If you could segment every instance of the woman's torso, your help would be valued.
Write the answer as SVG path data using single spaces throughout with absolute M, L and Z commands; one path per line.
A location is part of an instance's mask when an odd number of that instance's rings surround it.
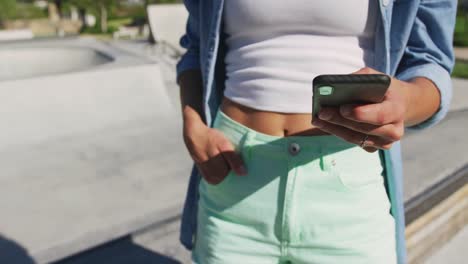
M 259 1 L 239 0 L 226 0 L 224 11 L 225 30 L 228 35 L 226 42 L 228 49 L 225 59 L 227 76 L 225 93 L 220 109 L 233 119 L 259 132 L 279 136 L 302 135 L 317 135 L 326 134 L 311 124 L 312 78 L 320 74 L 347 74 L 366 66 L 372 67 L 375 22 L 378 10 L 373 1 L 366 0 L 338 1 L 321 0 L 313 2 L 302 0 L 271 2 L 264 0 Z M 360 11 L 349 12 L 350 8 Z

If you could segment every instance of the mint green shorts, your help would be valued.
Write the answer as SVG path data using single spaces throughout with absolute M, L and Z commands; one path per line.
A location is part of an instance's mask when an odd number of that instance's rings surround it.
M 248 172 L 247 176 L 237 176 L 232 170 L 223 181 L 217 185 L 212 185 L 202 179 L 199 186 L 200 195 L 195 243 L 192 253 L 192 262 L 200 264 L 211 264 L 218 263 L 227 264 L 250 263 L 254 264 L 287 263 L 315 263 L 319 264 L 338 263 L 370 263 L 374 264 L 397 263 L 394 220 L 390 212 L 390 204 L 383 181 L 381 160 L 378 152 L 369 153 L 357 146 L 334 136 L 298 136 L 280 137 L 257 132 L 233 120 L 219 110 L 214 122 L 214 127 L 224 133 L 242 156 Z

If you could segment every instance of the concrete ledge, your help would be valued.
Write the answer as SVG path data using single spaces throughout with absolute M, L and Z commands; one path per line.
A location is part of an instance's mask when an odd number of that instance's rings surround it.
M 436 183 L 415 197 L 414 197 L 405 203 L 405 217 L 406 225 L 409 225 L 415 220 L 430 210 L 438 204 L 446 199 L 460 188 L 468 184 L 468 162 L 463 168 L 448 176 L 442 180 Z
M 186 24 L 188 16 L 188 12 L 183 4 L 156 4 L 148 6 L 147 11 L 149 19 L 150 28 L 154 38 L 155 38 L 156 42 L 163 42 L 168 45 L 175 49 L 180 53 L 184 51 L 184 50 L 179 44 L 180 37 L 185 34 Z
M 426 260 L 425 264 L 448 264 L 446 263 L 455 264 L 466 264 L 468 257 L 468 252 L 466 249 L 466 244 L 468 240 L 468 224 L 464 229 L 459 232 L 452 238 L 439 250 L 432 255 Z
M 465 99 L 468 98 L 468 79 L 453 78 L 452 80 L 453 88 L 453 96 L 450 109 L 451 112 L 458 111 L 460 111 L 468 109 L 468 100 Z
M 170 101 L 157 64 L 145 64 L 136 66 L 109 68 L 14 81 L 1 82 L 0 94 L 3 99 L 0 105 L 0 165 L 2 169 L 0 176 L 0 263 L 22 263 L 5 254 L 5 247 L 23 248 L 23 255 L 35 263 L 49 263 L 127 235 L 140 229 L 179 214 L 187 184 L 188 173 L 191 167 L 190 158 L 181 139 L 181 126 L 180 117 Z
M 32 39 L 34 36 L 33 32 L 31 30 L 27 29 L 21 29 L 16 30 L 0 30 L 0 41 L 8 41 L 17 40 Z
M 451 238 L 468 224 L 468 185 L 464 186 L 445 200 L 409 225 L 406 229 L 406 234 L 408 253 L 408 261 L 413 264 L 422 263 L 435 251 L 442 247 Z

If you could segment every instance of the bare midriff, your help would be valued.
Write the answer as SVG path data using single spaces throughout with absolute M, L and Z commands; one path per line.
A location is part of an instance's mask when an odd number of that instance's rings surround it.
M 256 109 L 239 104 L 223 96 L 221 107 L 221 111 L 234 120 L 258 132 L 275 136 L 304 136 L 325 135 L 329 134 L 311 125 L 311 113 L 286 113 L 266 111 Z

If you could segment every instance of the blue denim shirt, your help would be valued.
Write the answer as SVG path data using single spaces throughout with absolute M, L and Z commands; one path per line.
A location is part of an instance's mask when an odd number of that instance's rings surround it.
M 380 2 L 375 41 L 375 69 L 405 81 L 418 77 L 425 77 L 429 79 L 436 85 L 440 92 L 441 100 L 439 109 L 433 116 L 419 124 L 405 128 L 409 130 L 419 130 L 432 126 L 441 120 L 448 111 L 452 95 L 452 91 L 450 74 L 453 68 L 454 60 L 452 41 L 457 5 L 457 0 L 374 0 Z M 207 124 L 212 127 L 213 118 L 220 104 L 224 89 L 225 73 L 224 55 L 226 51 L 224 39 L 225 35 L 222 29 L 224 0 L 185 0 L 184 3 L 189 13 L 185 34 L 180 39 L 181 46 L 187 49 L 177 64 L 177 80 L 181 72 L 190 69 L 201 69 L 203 82 L 203 103 Z M 391 204 L 391 213 L 395 219 L 396 229 L 396 248 L 399 264 L 406 263 L 405 233 L 402 162 L 399 141 L 389 150 L 379 150 L 385 162 L 385 185 Z M 192 249 L 196 227 L 197 204 L 198 198 L 198 186 L 201 175 L 193 165 L 182 216 L 180 240 L 187 249 Z

